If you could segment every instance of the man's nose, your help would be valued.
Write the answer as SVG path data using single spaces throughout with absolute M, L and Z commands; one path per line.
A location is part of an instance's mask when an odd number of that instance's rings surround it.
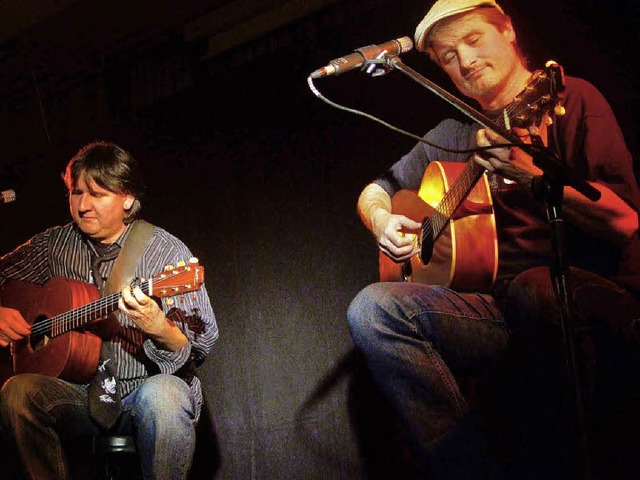
M 86 211 L 91 209 L 91 199 L 89 195 L 81 195 L 79 200 L 78 203 L 78 210 L 81 211 Z
M 477 60 L 477 56 L 474 49 L 470 48 L 466 46 L 461 46 L 458 51 L 458 56 L 461 68 L 467 70 L 471 68 L 475 64 Z

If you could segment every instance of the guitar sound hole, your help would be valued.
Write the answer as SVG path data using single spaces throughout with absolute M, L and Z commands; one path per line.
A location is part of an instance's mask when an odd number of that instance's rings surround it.
M 427 237 L 423 239 L 421 254 L 421 261 L 423 265 L 428 265 L 431 260 L 433 253 L 434 244 L 433 240 Z
M 44 348 L 48 343 L 51 337 L 50 326 L 45 323 L 47 319 L 44 317 L 40 317 L 33 323 L 32 328 L 32 333 L 29 339 L 30 345 L 33 350 L 38 350 Z
M 412 274 L 413 274 L 412 270 L 413 270 L 412 266 L 411 261 L 405 261 L 402 265 L 402 281 L 407 282 L 411 281 Z

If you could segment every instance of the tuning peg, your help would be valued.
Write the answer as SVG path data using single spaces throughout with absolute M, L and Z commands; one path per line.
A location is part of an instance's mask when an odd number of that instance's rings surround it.
M 165 304 L 170 307 L 174 305 L 174 299 L 170 298 L 166 298 L 165 300 Z
M 183 261 L 181 260 L 177 262 L 177 266 L 180 267 L 182 267 L 186 265 L 187 264 Z
M 197 257 L 192 257 L 189 259 L 189 263 L 192 264 L 197 264 L 199 261 Z
M 557 104 L 554 108 L 554 113 L 558 116 L 564 116 L 566 112 L 565 108 L 561 104 Z
M 170 265 L 166 265 L 164 268 L 165 271 L 169 271 L 174 269 L 174 266 L 169 264 Z

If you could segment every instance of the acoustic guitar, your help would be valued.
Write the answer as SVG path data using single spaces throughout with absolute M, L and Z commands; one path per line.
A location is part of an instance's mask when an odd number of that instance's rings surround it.
M 102 338 L 91 330 L 103 323 L 108 316 L 117 310 L 121 293 L 119 292 L 100 298 L 97 289 L 94 285 L 62 277 L 54 277 L 42 286 L 23 281 L 8 281 L 0 292 L 1 305 L 19 310 L 31 327 L 31 335 L 11 343 L 12 369 L 3 366 L 0 370 L 3 374 L 38 373 L 61 378 L 76 383 L 86 383 L 94 376 L 99 360 Z M 183 261 L 176 267 L 167 267 L 164 271 L 145 281 L 135 281 L 132 286 L 139 286 L 146 295 L 157 298 L 169 297 L 198 290 L 204 281 L 204 269 L 194 257 L 185 265 Z M 1 385 L 7 378 L 0 378 Z
M 423 224 L 416 240 L 420 252 L 405 262 L 396 263 L 381 252 L 379 259 L 380 281 L 409 281 L 449 287 L 458 291 L 488 291 L 495 281 L 498 265 L 498 247 L 496 226 L 488 180 L 484 169 L 474 161 L 462 162 L 446 162 L 432 161 L 425 170 L 419 191 L 400 190 L 392 198 L 392 213 L 404 215 Z M 553 108 L 557 115 L 563 115 L 563 110 L 560 104 L 564 90 L 564 79 L 562 69 L 557 63 L 550 61 L 544 70 L 536 71 L 531 81 L 504 111 L 502 117 L 495 123 L 508 131 L 514 128 L 528 128 L 550 118 L 546 114 Z

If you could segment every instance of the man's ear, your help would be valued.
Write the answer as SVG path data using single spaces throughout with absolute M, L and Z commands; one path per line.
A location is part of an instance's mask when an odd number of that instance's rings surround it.
M 125 197 L 123 204 L 125 210 L 130 210 L 132 207 L 135 201 L 135 196 L 128 193 Z
M 506 25 L 502 33 L 505 37 L 510 43 L 515 44 L 516 42 L 516 34 L 511 22 L 510 20 Z

